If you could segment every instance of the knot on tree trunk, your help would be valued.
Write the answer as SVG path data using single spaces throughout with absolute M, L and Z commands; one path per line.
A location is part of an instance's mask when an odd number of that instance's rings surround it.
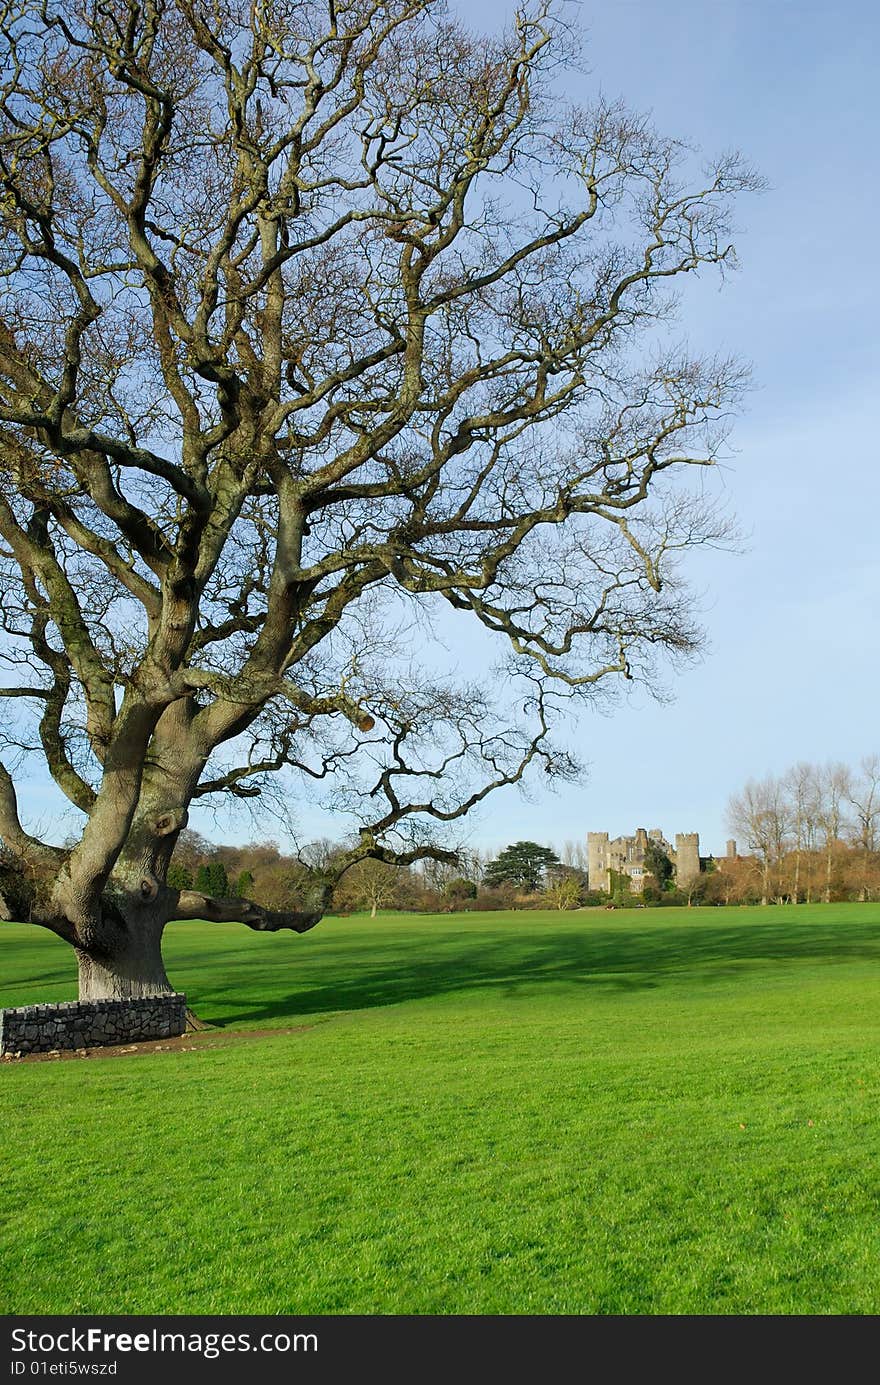
M 160 883 L 154 875 L 146 873 L 141 877 L 139 888 L 139 892 L 142 900 L 148 902 L 155 900 L 157 897 L 161 888 Z
M 188 814 L 186 810 L 170 809 L 158 815 L 154 820 L 152 826 L 157 837 L 163 837 L 182 830 L 186 827 L 188 820 Z

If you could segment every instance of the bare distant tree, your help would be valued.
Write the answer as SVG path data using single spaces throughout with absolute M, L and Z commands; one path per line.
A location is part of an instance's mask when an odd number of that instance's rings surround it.
M 570 866 L 577 870 L 585 872 L 588 868 L 588 854 L 586 844 L 582 838 L 574 841 L 565 841 L 559 853 L 560 860 L 566 865 Z
M 794 860 L 792 887 L 792 899 L 796 904 L 799 900 L 803 882 L 802 871 L 805 856 L 809 862 L 815 849 L 819 809 L 819 787 L 816 767 L 803 761 L 793 766 L 783 778 L 784 789 L 788 796 Z M 807 903 L 811 901 L 813 877 L 812 870 L 807 868 L 804 892 Z
M 850 799 L 852 779 L 851 771 L 845 764 L 834 762 L 819 767 L 817 771 L 818 799 L 817 819 L 824 847 L 825 865 L 824 899 L 826 903 L 831 901 L 833 867 L 835 851 L 839 848 L 846 825 L 845 806 Z
M 778 867 L 785 849 L 790 828 L 790 813 L 783 782 L 774 776 L 768 776 L 761 781 L 749 780 L 741 794 L 733 796 L 728 803 L 727 819 L 730 830 L 737 836 L 746 840 L 750 849 L 756 852 L 761 874 L 761 902 L 765 905 L 769 904 L 774 880 L 774 870 Z
M 547 905 L 560 911 L 566 911 L 576 909 L 580 903 L 583 890 L 583 881 L 581 876 L 573 870 L 562 869 L 555 871 L 545 892 Z
M 862 757 L 857 776 L 850 781 L 847 791 L 847 800 L 855 815 L 854 830 L 854 840 L 862 852 L 862 876 L 859 893 L 860 901 L 867 899 L 869 875 L 871 871 L 872 861 L 880 845 L 880 755 L 874 753 Z
M 337 891 L 334 902 L 336 906 L 345 909 L 364 906 L 370 908 L 370 917 L 374 919 L 379 909 L 390 904 L 393 900 L 399 879 L 399 871 L 394 866 L 378 860 L 367 859 L 359 862 L 349 870 L 344 882 Z
M 488 854 L 476 848 L 463 847 L 458 849 L 457 856 L 458 873 L 461 877 L 477 885 L 481 882 L 485 866 L 488 860 Z
M 27 915 L 77 949 L 82 997 L 148 994 L 168 988 L 160 940 L 170 917 L 239 920 L 253 929 L 312 928 L 344 868 L 371 857 L 392 864 L 450 856 L 436 832 L 534 768 L 558 777 L 573 766 L 547 739 L 560 695 L 591 696 L 610 679 L 654 677 L 657 651 L 687 656 L 697 641 L 676 561 L 683 549 L 723 537 L 724 526 L 676 481 L 712 463 L 744 377 L 739 365 L 662 346 L 672 286 L 702 268 L 732 263 L 728 203 L 757 180 L 731 155 L 690 176 L 687 151 L 617 105 L 571 108 L 552 94 L 567 35 L 541 0 L 518 9 L 505 33 L 486 39 L 448 18 L 435 0 L 101 0 L 20 0 L 0 6 L 0 268 L 6 289 L 0 331 L 0 604 L 7 668 L 6 766 L 0 769 L 0 834 L 26 885 Z M 194 799 L 254 796 L 288 768 L 305 788 L 339 784 L 335 803 L 356 813 L 356 843 L 317 877 L 307 908 L 284 911 L 167 886 L 168 862 Z M 508 653 L 509 710 L 476 686 L 451 686 L 403 663 L 384 627 L 419 606 L 428 624 L 441 602 L 492 632 Z M 22 820 L 23 756 L 38 751 L 83 823 L 70 849 L 55 848 Z

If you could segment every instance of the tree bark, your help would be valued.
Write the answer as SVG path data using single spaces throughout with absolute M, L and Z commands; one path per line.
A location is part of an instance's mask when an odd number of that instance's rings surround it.
M 120 1000 L 169 993 L 173 990 L 165 970 L 161 950 L 161 941 L 164 924 L 155 919 L 139 919 L 137 927 L 127 927 L 123 920 L 104 930 L 100 941 L 88 948 L 81 946 L 76 947 L 79 971 L 79 999 L 85 1001 L 109 999 Z

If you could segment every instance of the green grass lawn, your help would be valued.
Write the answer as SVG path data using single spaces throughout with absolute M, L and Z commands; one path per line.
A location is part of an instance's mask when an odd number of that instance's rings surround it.
M 330 919 L 305 936 L 254 934 L 236 925 L 176 924 L 165 935 L 169 974 L 201 1016 L 218 1027 L 181 1052 L 0 1065 L 0 1127 L 4 1145 L 0 1183 L 0 1306 L 6 1313 L 727 1314 L 876 1314 L 880 1306 L 880 905 L 786 908 Z M 14 924 L 0 927 L 0 1005 L 75 997 L 73 954 L 48 934 Z

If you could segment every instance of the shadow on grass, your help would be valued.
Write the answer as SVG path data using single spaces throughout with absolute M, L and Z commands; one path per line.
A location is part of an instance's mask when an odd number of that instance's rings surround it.
M 630 991 L 648 990 L 686 977 L 689 984 L 711 985 L 749 969 L 766 969 L 780 963 L 836 963 L 860 958 L 880 961 L 880 920 L 828 924 L 780 924 L 657 926 L 607 930 L 585 925 L 582 932 L 567 928 L 518 936 L 515 926 L 469 938 L 465 926 L 451 935 L 405 933 L 388 942 L 367 932 L 363 944 L 337 941 L 296 959 L 294 978 L 286 958 L 279 958 L 281 975 L 269 965 L 260 973 L 259 1001 L 243 995 L 242 976 L 198 976 L 202 958 L 178 956 L 173 963 L 197 1010 L 220 1026 L 373 1008 L 485 988 L 512 994 L 570 987 Z

